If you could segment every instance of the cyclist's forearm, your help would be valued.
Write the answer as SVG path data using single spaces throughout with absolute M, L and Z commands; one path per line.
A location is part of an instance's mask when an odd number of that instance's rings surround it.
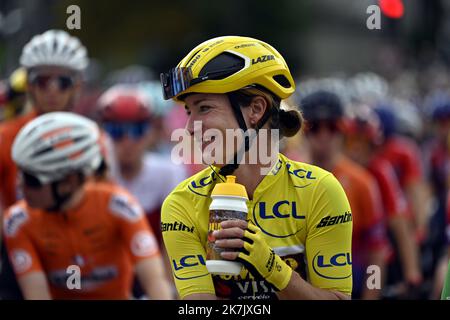
M 140 283 L 148 297 L 152 299 L 161 300 L 169 300 L 173 298 L 171 287 L 164 272 L 163 264 L 162 263 L 161 258 L 151 258 L 143 260 L 136 264 L 135 269 L 137 275 Z
M 306 281 L 296 272 L 292 272 L 291 278 L 286 288 L 278 292 L 277 293 L 278 298 L 288 300 L 290 299 L 295 300 L 347 300 L 351 297 L 339 291 L 329 290 L 323 289 L 315 287 Z
M 369 288 L 367 284 L 367 277 L 364 279 L 361 299 L 366 300 L 375 300 L 381 298 L 381 290 L 383 286 L 384 282 L 384 277 L 386 269 L 385 260 L 385 250 L 381 249 L 370 251 L 368 261 L 368 265 L 373 265 L 379 267 L 380 271 L 380 287 Z
M 52 299 L 45 274 L 42 272 L 33 272 L 23 276 L 18 277 L 18 283 L 20 287 L 23 296 L 25 300 L 50 300 Z
M 421 280 L 421 274 L 419 262 L 419 251 L 417 247 L 416 242 L 410 239 L 414 239 L 414 234 L 411 229 L 409 225 L 409 221 L 404 217 L 401 216 L 390 219 L 389 225 L 394 235 L 398 245 L 401 263 L 404 274 L 407 281 L 413 283 Z

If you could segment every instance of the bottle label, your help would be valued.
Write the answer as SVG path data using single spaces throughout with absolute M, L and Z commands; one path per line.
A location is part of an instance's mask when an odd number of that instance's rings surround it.
M 209 221 L 207 252 L 207 257 L 206 255 L 207 260 L 223 260 L 220 254 L 224 249 L 216 247 L 214 243 L 215 239 L 213 235 L 212 236 L 213 231 L 220 229 L 220 223 L 223 221 L 237 219 L 244 220 L 248 217 L 246 212 L 229 210 L 210 210 Z M 227 251 L 231 251 L 228 248 Z

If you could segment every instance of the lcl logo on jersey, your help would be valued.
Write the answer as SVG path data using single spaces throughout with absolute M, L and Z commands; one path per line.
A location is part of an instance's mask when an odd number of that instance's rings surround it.
M 301 179 L 315 180 L 316 178 L 313 174 L 313 172 L 309 170 L 301 169 L 291 170 L 291 164 L 287 162 L 286 166 L 288 170 L 288 173 L 297 177 Z
M 198 195 L 205 196 L 209 196 L 206 194 L 199 193 L 199 189 L 205 188 L 206 187 L 211 184 L 217 180 L 217 175 L 213 172 L 211 175 L 204 177 L 197 181 L 192 181 L 189 186 L 188 184 L 188 189 L 192 192 Z
M 313 269 L 315 273 L 321 277 L 328 279 L 346 279 L 352 276 L 351 264 L 352 265 L 351 257 L 351 253 L 348 252 L 344 253 L 337 253 L 330 257 L 324 255 L 320 255 L 320 250 L 314 257 L 312 263 Z M 344 273 L 341 277 L 339 269 L 340 270 L 341 268 L 343 273 L 345 269 L 349 269 L 348 274 Z
M 299 214 L 296 201 L 282 200 L 274 203 L 261 202 L 257 203 L 253 209 L 253 217 L 256 225 L 267 235 L 278 238 L 285 238 L 293 235 L 299 232 L 302 228 L 294 230 L 289 226 L 298 226 L 296 221 L 305 219 L 305 215 Z M 271 227 L 271 233 L 263 228 L 268 223 L 273 224 L 276 220 L 279 225 L 280 221 L 285 224 L 279 226 L 280 233 L 273 233 Z M 286 229 L 282 227 L 286 225 Z
M 200 264 L 202 265 L 206 265 L 205 261 L 203 256 L 199 254 L 200 255 L 188 255 L 183 257 L 178 261 L 177 262 L 174 258 L 172 261 L 173 265 L 175 271 L 178 271 L 184 268 L 187 268 L 197 266 Z
M 178 260 L 172 259 L 172 262 L 174 274 L 175 277 L 180 280 L 185 280 L 202 277 L 208 275 L 209 273 L 207 272 L 203 274 L 187 277 L 180 276 L 180 275 L 176 273 L 183 270 L 186 268 L 190 268 L 195 267 L 201 265 L 206 266 L 205 259 L 201 254 L 196 254 L 198 255 L 188 255 L 184 256 Z

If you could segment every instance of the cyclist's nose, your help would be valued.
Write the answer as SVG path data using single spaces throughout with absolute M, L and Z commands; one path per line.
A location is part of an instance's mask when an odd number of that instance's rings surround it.
M 189 114 L 186 124 L 185 129 L 189 134 L 191 136 L 195 135 L 194 134 L 194 125 L 195 117 L 191 114 L 190 116 Z

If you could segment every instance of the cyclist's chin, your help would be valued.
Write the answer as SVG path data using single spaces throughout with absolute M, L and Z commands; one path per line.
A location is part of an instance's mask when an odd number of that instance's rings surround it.
M 43 203 L 44 202 L 38 199 L 35 199 L 25 198 L 25 200 L 28 206 L 34 209 L 46 209 L 48 207 L 47 205 Z
M 222 167 L 226 162 L 225 157 L 224 157 L 221 155 L 215 153 L 207 152 L 202 152 L 202 158 L 203 164 L 216 166 L 218 167 Z

